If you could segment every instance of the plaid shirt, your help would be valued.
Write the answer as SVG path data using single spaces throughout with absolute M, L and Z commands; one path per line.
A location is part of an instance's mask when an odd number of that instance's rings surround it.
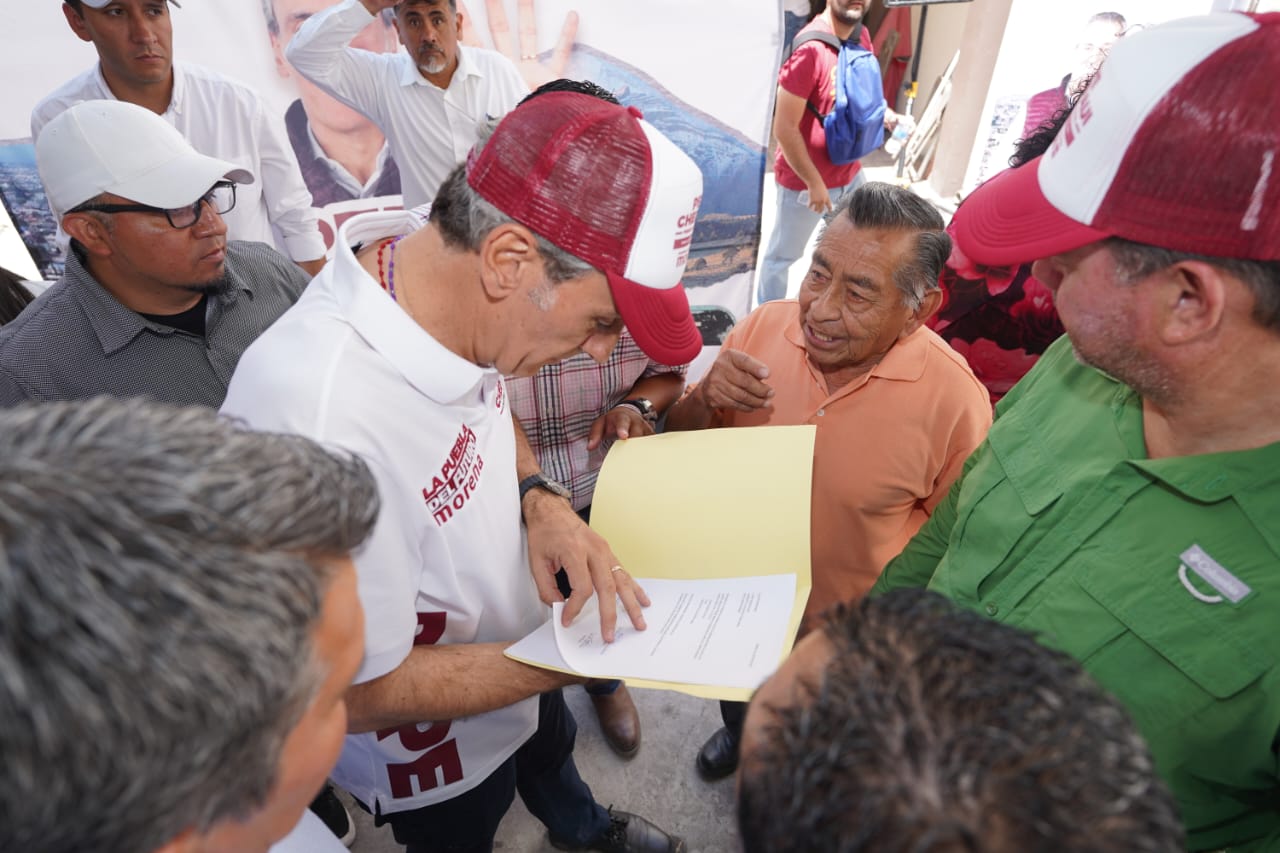
M 581 353 L 559 363 L 548 365 L 531 377 L 506 379 L 512 409 L 526 434 L 544 473 L 571 489 L 575 511 L 590 505 L 599 468 L 612 441 L 608 439 L 592 452 L 587 450 L 589 429 L 595 419 L 629 397 L 635 384 L 646 377 L 667 374 L 686 375 L 688 365 L 669 367 L 651 361 L 640 349 L 628 331 L 624 330 L 617 345 L 604 365 L 599 365 L 588 355 Z

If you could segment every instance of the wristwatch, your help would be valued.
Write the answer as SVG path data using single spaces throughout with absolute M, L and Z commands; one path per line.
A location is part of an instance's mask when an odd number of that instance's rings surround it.
M 641 415 L 644 420 L 652 424 L 657 422 L 658 418 L 658 414 L 650 400 L 642 397 L 625 399 L 615 406 L 628 406 L 636 409 Z
M 541 472 L 537 472 L 519 481 L 519 498 L 521 505 L 525 496 L 531 489 L 540 488 L 566 499 L 571 499 L 572 493 L 563 485 L 547 477 Z

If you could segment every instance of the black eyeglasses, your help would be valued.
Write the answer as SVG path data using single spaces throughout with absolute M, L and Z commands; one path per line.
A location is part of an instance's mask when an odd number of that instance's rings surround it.
M 225 214 L 234 208 L 236 199 L 236 183 L 229 181 L 218 181 L 211 189 L 189 206 L 167 209 L 141 204 L 83 204 L 69 212 L 92 211 L 111 214 L 126 212 L 157 213 L 164 214 L 171 226 L 176 229 L 184 229 L 193 226 L 200 218 L 202 205 L 208 204 L 219 214 Z

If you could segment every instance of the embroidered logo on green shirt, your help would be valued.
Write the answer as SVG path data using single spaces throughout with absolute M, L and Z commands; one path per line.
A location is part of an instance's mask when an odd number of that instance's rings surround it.
M 1238 603 L 1253 592 L 1251 587 L 1234 575 L 1214 559 L 1198 545 L 1193 545 L 1181 554 L 1182 563 L 1179 569 L 1179 578 L 1187 591 L 1200 601 L 1213 604 L 1220 603 L 1225 599 L 1234 604 Z M 1201 592 L 1193 585 L 1188 577 L 1188 569 L 1215 590 L 1219 595 L 1209 595 Z

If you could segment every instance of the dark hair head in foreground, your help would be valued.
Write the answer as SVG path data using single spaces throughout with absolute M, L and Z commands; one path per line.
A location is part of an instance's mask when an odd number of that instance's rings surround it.
M 335 563 L 369 536 L 378 511 L 377 489 L 366 466 L 356 458 L 336 456 L 302 438 L 248 432 L 205 410 L 101 398 L 86 402 L 24 407 L 0 413 L 0 774 L 0 849 L 30 852 L 152 851 L 190 830 L 201 834 L 218 824 L 247 822 L 263 808 L 280 774 L 283 746 L 327 676 L 316 652 L 317 627 Z
M 1091 853 L 1182 850 L 1183 832 L 1173 801 L 1156 775 L 1149 751 L 1118 702 L 1102 691 L 1074 660 L 1038 644 L 1026 633 L 959 609 L 938 595 L 919 590 L 903 590 L 834 610 L 820 630 L 805 638 L 782 669 L 760 689 L 750 707 L 743 742 L 738 797 L 739 824 L 746 853 L 801 851 L 900 853 L 1019 853 L 1040 850 Z

